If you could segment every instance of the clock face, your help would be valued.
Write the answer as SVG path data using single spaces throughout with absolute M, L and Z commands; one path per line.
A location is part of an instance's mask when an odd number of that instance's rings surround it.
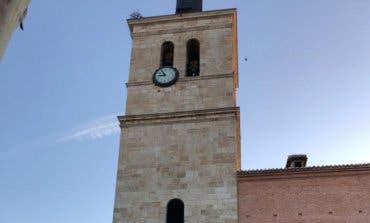
M 176 82 L 178 78 L 179 74 L 176 68 L 170 67 L 161 67 L 154 72 L 153 77 L 153 83 L 157 86 L 162 87 L 166 87 L 170 86 Z

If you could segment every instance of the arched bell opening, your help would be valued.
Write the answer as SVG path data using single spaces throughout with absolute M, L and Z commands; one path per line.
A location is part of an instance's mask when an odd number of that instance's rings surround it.
M 173 66 L 174 56 L 174 44 L 172 42 L 168 41 L 167 41 L 163 43 L 161 49 L 161 67 L 168 66 L 172 67 Z
M 192 39 L 187 42 L 187 52 L 186 71 L 186 76 L 199 76 L 200 70 L 200 44 L 198 40 L 196 39 Z
M 173 199 L 169 201 L 167 207 L 167 218 L 166 222 L 169 223 L 184 223 L 184 203 L 179 199 Z

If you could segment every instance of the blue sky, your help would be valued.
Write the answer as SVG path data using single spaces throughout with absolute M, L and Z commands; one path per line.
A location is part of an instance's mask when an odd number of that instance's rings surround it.
M 31 2 L 24 32 L 17 30 L 12 37 L 0 67 L 0 134 L 0 222 L 57 223 L 111 223 L 118 152 L 119 131 L 115 117 L 124 111 L 126 92 L 124 84 L 127 80 L 131 41 L 125 20 L 133 10 L 138 9 L 146 16 L 170 14 L 175 10 L 175 0 L 148 1 L 88 1 L 46 1 L 40 0 Z M 309 155 L 309 165 L 337 164 L 370 162 L 370 2 L 366 0 L 307 0 L 263 1 L 227 0 L 213 1 L 209 0 L 204 3 L 205 10 L 238 7 L 239 63 L 240 87 L 238 91 L 238 104 L 241 108 L 243 169 L 283 167 L 287 156 L 294 153 L 305 153 Z

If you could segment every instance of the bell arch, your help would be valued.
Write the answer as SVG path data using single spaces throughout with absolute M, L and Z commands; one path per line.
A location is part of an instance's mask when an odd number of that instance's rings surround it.
M 174 46 L 173 42 L 169 41 L 167 41 L 163 43 L 161 47 L 161 59 L 160 64 L 161 62 L 161 67 L 168 66 L 173 66 L 174 56 Z
M 200 45 L 199 40 L 195 39 L 191 39 L 187 41 L 187 52 L 186 71 L 186 76 L 199 76 L 200 70 Z

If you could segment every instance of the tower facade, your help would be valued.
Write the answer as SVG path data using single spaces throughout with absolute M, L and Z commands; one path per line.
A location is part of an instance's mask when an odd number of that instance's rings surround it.
M 199 223 L 203 222 L 224 223 L 237 223 L 237 188 L 236 171 L 240 169 L 240 144 L 239 109 L 236 105 L 236 89 L 238 85 L 236 8 L 224 10 L 187 13 L 128 20 L 132 41 L 130 72 L 127 87 L 126 114 L 120 117 L 121 135 L 114 215 L 113 223 L 131 223 L 150 222 L 154 223 L 177 222 Z

